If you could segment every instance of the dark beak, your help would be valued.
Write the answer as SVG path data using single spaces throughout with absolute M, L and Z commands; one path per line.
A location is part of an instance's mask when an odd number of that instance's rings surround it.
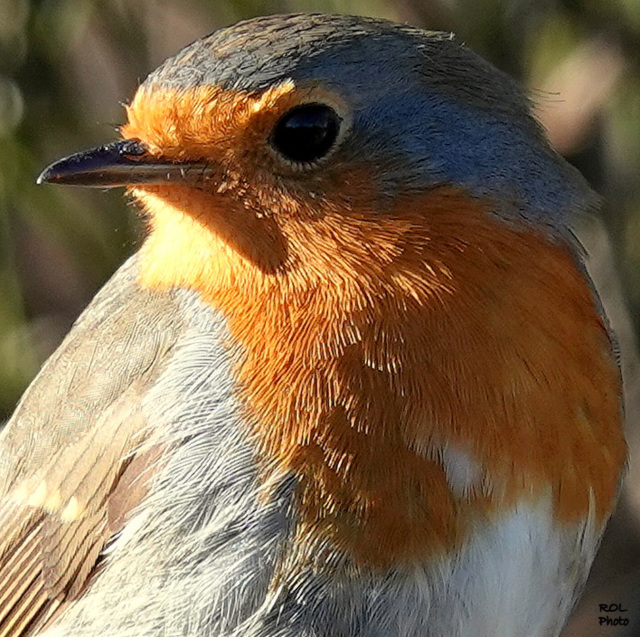
M 41 173 L 37 180 L 38 184 L 47 183 L 106 188 L 122 186 L 143 185 L 154 185 L 174 183 L 188 183 L 194 185 L 204 182 L 211 177 L 212 170 L 210 165 L 202 163 L 170 163 L 159 161 L 151 156 L 142 143 L 137 140 L 122 140 L 93 149 L 71 155 L 52 164 Z

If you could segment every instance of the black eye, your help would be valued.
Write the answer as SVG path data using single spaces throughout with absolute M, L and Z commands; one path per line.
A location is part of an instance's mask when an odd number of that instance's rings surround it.
M 311 103 L 298 106 L 289 111 L 279 120 L 274 129 L 271 138 L 272 145 L 286 158 L 295 162 L 312 162 L 321 158 L 331 149 L 338 136 L 341 119 L 331 107 L 320 103 Z

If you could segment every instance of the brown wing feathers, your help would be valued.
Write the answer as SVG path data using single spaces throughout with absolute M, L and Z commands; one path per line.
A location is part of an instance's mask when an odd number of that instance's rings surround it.
M 44 582 L 41 578 L 41 559 L 39 543 L 39 534 L 42 528 L 44 514 L 34 509 L 29 509 L 11 502 L 5 502 L 0 511 L 0 548 L 0 637 L 28 634 L 24 631 L 36 617 L 47 612 L 58 600 L 49 599 L 44 590 Z
M 122 528 L 132 510 L 143 500 L 163 449 L 146 441 L 147 427 L 142 410 L 142 397 L 161 370 L 183 327 L 172 292 L 147 291 L 137 285 L 136 256 L 122 268 L 94 299 L 58 351 L 53 355 L 24 396 L 14 416 L 0 436 L 0 637 L 24 637 L 36 635 L 49 625 L 99 576 L 100 553 L 108 541 Z
M 108 411 L 92 430 L 75 444 L 63 450 L 43 472 L 18 485 L 9 495 L 0 512 L 0 637 L 21 637 L 34 634 L 46 624 L 55 612 L 81 594 L 95 569 L 99 554 L 109 540 L 121 527 L 130 511 L 143 497 L 153 472 L 149 470 L 159 457 L 159 448 L 151 447 L 139 453 L 144 425 L 137 392 L 133 386 Z M 112 499 L 116 510 L 111 512 Z

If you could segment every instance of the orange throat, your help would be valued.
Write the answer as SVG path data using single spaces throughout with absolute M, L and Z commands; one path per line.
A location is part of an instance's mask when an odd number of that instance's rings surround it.
M 142 251 L 141 283 L 146 287 L 184 286 L 198 291 L 203 299 L 226 316 L 234 348 L 241 352 L 235 373 L 267 481 L 272 472 L 293 472 L 298 478 L 297 502 L 301 545 L 327 544 L 343 551 L 359 564 L 376 569 L 430 556 L 464 543 L 474 520 L 493 519 L 523 500 L 534 505 L 551 499 L 557 522 L 570 525 L 586 518 L 594 501 L 597 523 L 604 523 L 613 505 L 626 452 L 621 426 L 621 385 L 609 338 L 591 291 L 568 246 L 530 228 L 505 224 L 488 214 L 488 206 L 457 191 L 441 188 L 403 202 L 381 215 L 325 211 L 303 219 L 287 214 L 272 227 L 269 220 L 230 219 L 228 210 L 217 210 L 205 193 L 157 188 L 135 193 L 150 212 L 152 231 Z M 233 240 L 219 230 L 221 220 L 238 226 Z M 192 212 L 198 206 L 208 211 L 205 216 Z

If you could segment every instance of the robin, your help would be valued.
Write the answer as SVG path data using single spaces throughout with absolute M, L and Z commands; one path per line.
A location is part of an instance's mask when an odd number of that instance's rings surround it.
M 485 637 L 551 637 L 559 634 L 579 594 L 616 498 L 625 460 L 619 371 L 607 323 L 569 227 L 572 218 L 598 204 L 584 180 L 551 149 L 517 84 L 447 35 L 367 18 L 319 15 L 269 16 L 237 24 L 193 43 L 150 75 L 129 105 L 121 140 L 59 161 L 45 170 L 38 181 L 98 187 L 125 186 L 140 208 L 149 228 L 145 243 L 98 294 L 26 393 L 0 440 L 0 636 Z

